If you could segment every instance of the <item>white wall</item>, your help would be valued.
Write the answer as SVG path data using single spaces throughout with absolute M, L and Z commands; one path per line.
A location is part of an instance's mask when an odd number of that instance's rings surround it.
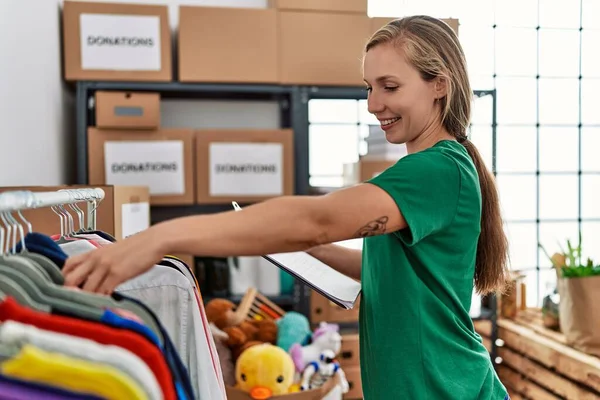
M 75 124 L 73 88 L 68 88 L 62 81 L 62 66 L 60 16 L 61 0 L 0 0 L 0 186 L 27 185 L 53 185 L 74 182 L 74 132 Z M 193 101 L 170 101 L 163 104 L 161 112 L 164 126 L 209 127 L 240 127 L 245 126 L 269 128 L 278 126 L 278 111 L 276 103 L 224 103 Z M 103 0 L 107 2 L 118 2 L 152 4 L 168 4 L 172 30 L 177 27 L 179 5 L 231 6 L 262 8 L 267 6 L 268 0 Z
M 73 124 L 72 102 L 73 97 L 64 90 L 61 77 L 59 17 L 59 0 L 0 0 L 0 185 L 16 185 L 59 184 L 68 180 L 71 172 L 67 160 L 71 157 Z

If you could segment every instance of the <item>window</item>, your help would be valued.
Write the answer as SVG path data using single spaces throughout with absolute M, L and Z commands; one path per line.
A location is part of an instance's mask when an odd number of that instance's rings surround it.
M 600 247 L 593 244 L 600 236 L 600 161 L 595 152 L 600 145 L 600 119 L 595 100 L 600 89 L 600 57 L 595 49 L 600 37 L 600 4 L 595 0 L 564 2 L 546 0 L 518 1 L 467 0 L 459 2 L 403 0 L 369 0 L 370 16 L 400 16 L 423 13 L 443 18 L 456 18 L 460 21 L 459 36 L 465 51 L 472 85 L 474 90 L 497 89 L 496 166 L 497 179 L 510 245 L 511 267 L 524 272 L 528 278 L 528 306 L 539 306 L 544 295 L 555 286 L 556 276 L 544 254 L 539 251 L 537 243 L 541 243 L 551 252 L 557 250 L 557 241 L 577 240 L 578 232 L 582 232 L 584 253 L 600 263 Z M 367 151 L 365 142 L 369 124 L 377 123 L 367 111 L 365 100 L 312 100 L 310 104 L 311 154 L 311 185 L 340 187 L 343 183 L 343 164 L 355 162 Z M 490 167 L 492 162 L 492 108 L 490 96 L 475 101 L 470 135 Z

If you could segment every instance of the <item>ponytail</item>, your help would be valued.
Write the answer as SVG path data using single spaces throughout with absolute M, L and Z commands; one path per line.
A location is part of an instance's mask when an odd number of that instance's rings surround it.
M 503 292 L 506 288 L 509 280 L 508 259 L 508 241 L 504 231 L 500 208 L 499 198 L 493 174 L 489 171 L 477 149 L 473 143 L 466 138 L 460 141 L 473 161 L 478 173 L 482 198 L 481 232 L 478 243 L 476 257 L 475 286 L 478 293 L 485 295 L 497 291 Z

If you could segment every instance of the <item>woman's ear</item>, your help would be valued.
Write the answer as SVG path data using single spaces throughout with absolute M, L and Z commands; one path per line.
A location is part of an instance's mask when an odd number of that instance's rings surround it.
M 442 76 L 439 76 L 434 79 L 434 91 L 436 99 L 438 100 L 444 97 L 448 94 L 448 82 L 447 78 Z

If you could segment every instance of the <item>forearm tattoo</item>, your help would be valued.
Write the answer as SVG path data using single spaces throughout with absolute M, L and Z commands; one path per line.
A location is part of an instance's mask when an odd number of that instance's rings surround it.
M 386 226 L 389 218 L 386 216 L 382 216 L 377 219 L 372 221 L 368 223 L 357 231 L 355 235 L 357 237 L 362 238 L 384 234 L 386 231 Z

